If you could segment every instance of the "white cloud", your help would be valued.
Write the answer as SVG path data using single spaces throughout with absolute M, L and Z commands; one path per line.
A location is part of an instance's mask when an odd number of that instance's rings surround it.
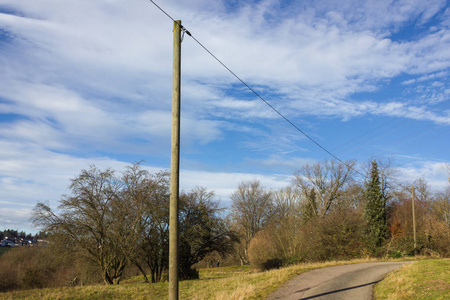
M 279 170 L 284 170 L 288 174 L 292 174 L 299 169 L 302 165 L 314 163 L 314 160 L 306 158 L 300 157 L 290 157 L 288 158 L 284 155 L 275 154 L 269 156 L 269 158 L 258 161 L 257 159 L 256 163 L 257 163 L 271 167 L 275 167 Z
M 389 0 L 372 0 L 360 2 L 356 0 L 330 1 L 326 0 L 322 1 L 314 1 L 314 5 L 319 12 L 323 12 L 332 11 L 346 21 L 344 24 L 356 30 L 369 30 L 386 34 L 386 31 L 394 27 L 395 32 L 400 27 L 411 20 L 418 20 L 418 25 L 426 23 L 440 11 L 446 4 L 445 0 L 432 1 L 410 0 L 391 1 Z
M 102 169 L 111 168 L 120 173 L 128 163 L 106 157 L 88 158 L 79 158 L 46 150 L 37 146 L 26 146 L 16 143 L 0 141 L 0 188 L 2 192 L 0 196 L 0 203 L 7 208 L 0 209 L 0 218 L 3 222 L 0 226 L 19 228 L 31 228 L 29 221 L 32 209 L 38 201 L 49 202 L 52 207 L 56 207 L 62 195 L 71 193 L 68 189 L 71 179 L 78 175 L 82 169 L 87 169 L 91 163 Z M 181 170 L 180 189 L 189 190 L 197 186 L 203 186 L 214 191 L 225 207 L 229 205 L 229 196 L 241 181 L 257 179 L 266 187 L 276 189 L 289 183 L 288 176 L 241 173 L 212 172 L 191 170 Z M 160 171 L 162 168 L 143 165 L 146 169 L 153 173 Z
M 435 191 L 441 191 L 448 186 L 449 175 L 446 169 L 446 164 L 441 162 L 427 161 L 420 160 L 415 158 L 415 162 L 407 164 L 406 166 L 398 167 L 399 176 L 397 177 L 402 178 L 402 182 L 410 184 L 414 181 L 420 178 L 424 178 L 432 189 Z
M 269 189 L 278 189 L 286 186 L 291 183 L 290 175 L 266 175 L 250 173 L 240 173 L 210 172 L 190 170 L 181 170 L 180 186 L 186 190 L 188 190 L 196 186 L 202 186 L 214 191 L 225 207 L 230 206 L 229 197 L 236 189 L 242 181 L 260 180 L 262 186 Z
M 424 75 L 417 78 L 412 79 L 404 81 L 402 84 L 407 85 L 413 84 L 413 83 L 426 81 L 434 79 L 442 78 L 448 76 L 448 71 L 442 71 L 440 72 L 429 74 Z
M 33 228 L 29 222 L 30 214 L 30 210 L 26 209 L 21 209 L 13 208 L 15 209 L 0 207 L 0 228 L 4 230 L 8 229 L 23 230 L 28 233 L 35 232 L 37 229 Z M 1 202 L 2 206 L 5 204 Z
M 92 162 L 120 170 L 125 163 L 118 154 L 125 153 L 133 157 L 147 155 L 167 158 L 170 140 L 172 73 L 172 22 L 148 1 L 105 0 L 97 1 L 64 0 L 3 0 L 0 7 L 12 13 L 0 13 L 0 34 L 8 36 L 0 40 L 0 117 L 7 116 L 0 124 L 0 201 L 6 205 L 21 203 L 17 210 L 29 209 L 38 200 L 58 199 L 72 177 Z M 363 1 L 350 0 L 336 1 L 320 0 L 301 4 L 270 0 L 255 2 L 238 2 L 194 0 L 188 3 L 171 0 L 160 3 L 174 18 L 182 20 L 187 29 L 220 59 L 275 107 L 291 119 L 316 134 L 316 124 L 304 117 L 328 117 L 346 121 L 360 117 L 392 116 L 416 120 L 426 120 L 445 125 L 449 124 L 449 110 L 433 111 L 431 105 L 447 101 L 449 93 L 447 78 L 450 65 L 448 8 L 444 13 L 445 0 Z M 279 117 L 243 86 L 189 37 L 185 36 L 182 46 L 182 143 L 190 151 L 216 141 L 230 141 L 230 145 L 271 154 L 253 159 L 263 166 L 287 168 L 303 160 L 291 157 L 295 151 L 304 152 L 301 136 L 286 130 L 283 121 L 271 122 Z M 268 185 L 279 186 L 276 176 L 261 176 L 250 172 L 218 173 L 187 170 L 185 189 L 199 184 L 215 190 L 224 200 L 240 181 L 258 177 Z M 405 89 L 401 95 L 370 98 L 386 85 L 399 78 Z M 401 32 L 407 26 L 414 26 L 414 32 Z M 366 93 L 368 97 L 354 98 L 355 93 Z M 290 153 L 287 159 L 282 158 L 279 153 Z M 4 209 L 0 218 L 11 213 Z M 430 167 L 428 174 L 439 171 Z M 243 138 L 235 142 L 234 135 Z
M 374 82 L 409 72 L 413 74 L 438 71 L 448 68 L 448 30 L 443 28 L 419 40 L 398 42 L 390 40 L 388 35 L 380 34 L 395 24 L 401 25 L 412 18 L 419 18 L 422 23 L 433 17 L 446 1 L 410 2 L 370 1 L 366 3 L 347 1 L 337 4 L 320 0 L 307 10 L 291 6 L 292 12 L 276 22 L 270 22 L 270 16 L 282 13 L 277 2 L 265 1 L 259 4 L 245 4 L 234 14 L 227 13 L 225 6 L 218 1 L 212 9 L 200 10 L 207 2 L 197 1 L 181 10 L 179 3 L 165 3 L 166 9 L 182 16 L 188 29 L 242 78 L 252 84 L 267 86 L 292 98 L 307 99 L 312 105 L 322 106 L 321 101 L 340 101 L 345 103 L 333 109 L 335 115 L 343 114 L 345 118 L 361 115 L 360 111 L 350 111 L 344 107 L 355 105 L 346 99 L 351 93 L 374 90 Z M 50 64 L 61 78 L 77 83 L 82 90 L 91 89 L 94 84 L 97 91 L 107 92 L 105 96 L 123 97 L 141 103 L 149 98 L 151 103 L 167 110 L 170 105 L 170 93 L 159 91 L 163 85 L 170 92 L 171 52 L 171 22 L 150 3 L 126 3 L 122 1 L 79 2 L 73 1 L 65 2 L 64 9 L 58 1 L 47 0 L 38 6 L 31 1 L 7 2 L 9 6 L 18 8 L 32 18 L 2 15 L 1 24 L 26 40 L 20 44 L 39 59 L 37 65 L 28 63 L 24 68 L 31 67 L 33 74 L 44 73 L 46 66 L 38 63 L 44 61 Z M 211 95 L 221 94 L 222 86 L 210 87 L 208 92 L 189 87 L 193 81 L 203 84 L 236 82 L 234 78 L 210 57 L 193 40 L 186 37 L 183 46 L 183 74 L 189 84 L 185 89 L 188 103 L 194 103 L 197 109 Z M 157 83 L 144 86 L 141 76 L 153 76 Z M 266 118 L 272 115 L 268 114 L 254 114 L 253 118 Z M 318 114 L 330 114 L 325 110 L 311 110 Z M 57 59 L 52 64 L 46 53 Z M 133 86 L 132 79 L 139 83 Z M 167 101 L 161 101 L 162 95 Z

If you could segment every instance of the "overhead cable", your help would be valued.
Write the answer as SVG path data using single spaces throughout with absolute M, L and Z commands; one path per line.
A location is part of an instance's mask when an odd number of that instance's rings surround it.
M 216 56 L 208 49 L 188 31 L 181 25 L 181 29 L 183 30 L 199 45 L 229 72 L 254 94 L 262 101 L 281 117 L 299 132 L 320 148 L 342 164 L 349 166 L 347 164 L 320 144 L 297 126 L 267 101 L 258 93 L 251 87 L 242 79 L 227 66 Z M 152 0 L 148 0 L 152 3 L 168 17 L 175 22 L 177 21 L 172 17 L 158 5 Z M 358 174 L 362 175 L 362 174 L 355 170 Z

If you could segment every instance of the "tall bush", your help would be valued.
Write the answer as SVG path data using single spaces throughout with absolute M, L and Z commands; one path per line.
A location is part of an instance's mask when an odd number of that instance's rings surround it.
M 301 229 L 300 234 L 303 240 L 297 257 L 304 261 L 321 261 L 351 259 L 359 257 L 364 252 L 363 235 L 363 228 L 361 225 L 363 221 L 361 212 L 356 210 L 343 210 L 333 212 L 322 218 L 316 218 L 307 223 L 308 224 Z
M 251 241 L 248 249 L 248 253 L 250 264 L 258 269 L 263 270 L 280 267 L 282 260 L 280 256 L 279 250 L 274 242 L 273 233 L 269 230 L 263 230 L 259 231 Z
M 87 283 L 98 282 L 98 278 L 92 278 L 92 266 L 94 265 L 84 261 L 71 252 L 66 249 L 60 250 L 53 244 L 47 247 L 17 247 L 6 253 L 2 257 L 0 261 L 0 291 L 4 291 L 18 289 L 29 289 L 64 286 L 71 286 L 82 282 Z

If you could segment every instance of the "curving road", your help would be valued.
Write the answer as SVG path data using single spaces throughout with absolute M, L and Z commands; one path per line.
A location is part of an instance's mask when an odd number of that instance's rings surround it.
M 279 299 L 288 300 L 307 299 L 322 300 L 329 299 L 337 300 L 341 299 L 350 300 L 356 299 L 361 300 L 372 300 L 373 285 L 383 279 L 386 274 L 393 271 L 410 262 L 375 262 L 371 263 L 363 263 L 330 267 L 318 269 L 301 274 L 295 277 L 278 290 L 269 296 L 266 300 L 272 300 Z

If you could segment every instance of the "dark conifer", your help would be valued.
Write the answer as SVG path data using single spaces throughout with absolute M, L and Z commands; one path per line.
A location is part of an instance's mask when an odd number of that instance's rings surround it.
M 366 223 L 366 244 L 367 248 L 371 253 L 376 255 L 380 253 L 381 248 L 385 240 L 387 232 L 386 207 L 386 201 L 381 190 L 381 188 L 378 170 L 378 166 L 375 160 L 372 164 L 370 177 L 368 182 L 366 182 L 364 195 L 366 203 L 365 205 L 364 216 Z

